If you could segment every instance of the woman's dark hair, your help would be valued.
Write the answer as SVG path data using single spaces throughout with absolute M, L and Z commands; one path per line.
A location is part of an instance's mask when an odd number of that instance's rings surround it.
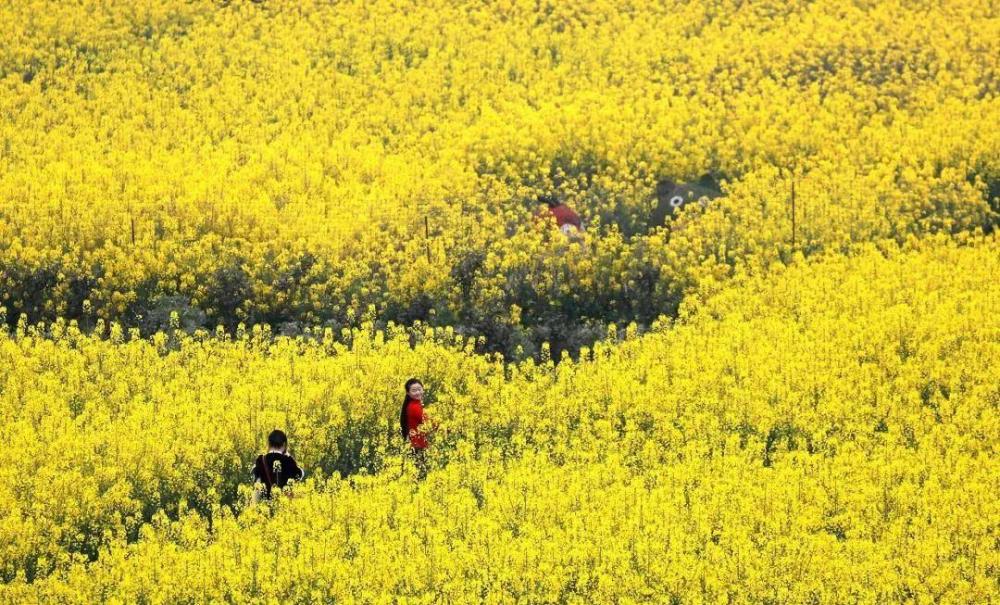
M 405 393 L 400 414 L 400 418 L 401 434 L 404 440 L 408 437 L 408 429 L 407 424 L 406 409 L 411 400 L 409 393 L 409 388 L 415 384 L 423 384 L 418 378 L 411 378 L 406 381 L 404 388 Z

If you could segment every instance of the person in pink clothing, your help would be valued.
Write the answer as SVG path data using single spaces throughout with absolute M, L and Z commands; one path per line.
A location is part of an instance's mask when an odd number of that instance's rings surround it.
M 427 430 L 433 430 L 436 426 L 434 422 L 428 418 L 424 411 L 423 399 L 424 391 L 422 383 L 416 378 L 407 379 L 404 387 L 405 393 L 400 415 L 400 421 L 402 437 L 409 440 L 412 455 L 418 470 L 418 475 L 421 480 L 426 476 L 428 468 L 427 464 L 426 451 L 428 447 Z

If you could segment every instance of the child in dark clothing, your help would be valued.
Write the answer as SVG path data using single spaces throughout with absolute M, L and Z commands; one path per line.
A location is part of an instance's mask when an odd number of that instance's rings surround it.
M 255 481 L 264 484 L 264 497 L 270 498 L 272 485 L 283 489 L 290 480 L 300 480 L 304 478 L 305 473 L 291 456 L 287 454 L 287 438 L 284 432 L 280 430 L 273 430 L 268 437 L 269 451 L 256 459 L 252 473 Z

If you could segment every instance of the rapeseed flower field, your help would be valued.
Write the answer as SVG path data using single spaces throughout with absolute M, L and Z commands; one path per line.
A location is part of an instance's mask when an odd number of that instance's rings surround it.
M 992 2 L 745 2 L 353 1 L 25 1 L 0 5 L 0 437 L 8 454 L 0 468 L 0 603 L 990 603 L 1000 600 L 1000 245 L 1000 14 Z M 283 428 L 307 477 L 261 502 L 249 472 L 274 428 Z M 410 376 L 420 376 L 435 423 L 422 477 L 399 434 L 401 387 Z M 571 207 L 583 222 L 568 238 L 546 214 L 546 198 Z

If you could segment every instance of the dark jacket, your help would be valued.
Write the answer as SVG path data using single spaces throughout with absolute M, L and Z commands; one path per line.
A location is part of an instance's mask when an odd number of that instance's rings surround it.
M 252 473 L 255 480 L 263 483 L 267 494 L 270 495 L 271 486 L 276 485 L 281 488 L 285 487 L 289 480 L 301 480 L 305 474 L 292 457 L 278 452 L 270 452 L 265 455 L 257 456 Z

